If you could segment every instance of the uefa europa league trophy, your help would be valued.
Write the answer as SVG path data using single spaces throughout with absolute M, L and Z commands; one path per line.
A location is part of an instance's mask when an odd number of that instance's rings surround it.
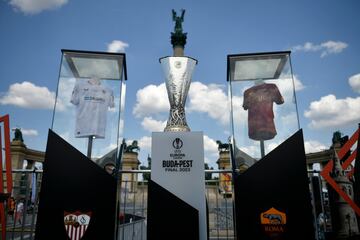
M 184 56 L 184 48 L 186 41 L 187 33 L 183 33 L 182 28 L 182 23 L 184 18 L 185 10 L 182 9 L 181 17 L 176 16 L 176 11 L 172 10 L 173 16 L 173 21 L 175 21 L 175 27 L 174 32 L 171 33 L 171 41 L 174 51 L 173 57 L 164 57 L 159 60 L 162 66 L 165 76 L 165 80 L 170 106 L 170 114 L 164 131 L 191 131 L 187 124 L 185 114 L 185 108 L 186 99 L 191 81 L 191 77 L 196 64 L 197 64 L 197 60 Z

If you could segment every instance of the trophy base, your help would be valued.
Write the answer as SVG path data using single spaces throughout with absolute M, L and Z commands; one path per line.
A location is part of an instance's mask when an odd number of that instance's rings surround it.
M 179 125 L 176 125 L 172 126 L 166 126 L 164 130 L 164 132 L 190 132 L 190 128 L 187 126 Z

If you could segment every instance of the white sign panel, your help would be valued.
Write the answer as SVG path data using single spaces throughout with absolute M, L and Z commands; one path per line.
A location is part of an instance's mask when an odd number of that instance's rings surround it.
M 200 239 L 203 240 L 207 239 L 206 214 L 205 185 L 204 162 L 204 157 L 203 132 L 154 132 L 152 135 L 152 151 L 151 174 L 151 179 L 199 211 L 199 221 Z

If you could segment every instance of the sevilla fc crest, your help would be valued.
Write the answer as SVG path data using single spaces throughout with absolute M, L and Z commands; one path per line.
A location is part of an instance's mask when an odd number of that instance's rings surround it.
M 91 212 L 83 213 L 78 211 L 70 213 L 71 212 L 64 212 L 64 221 L 65 229 L 70 240 L 79 240 L 82 238 L 86 231 L 88 227 L 91 217 Z

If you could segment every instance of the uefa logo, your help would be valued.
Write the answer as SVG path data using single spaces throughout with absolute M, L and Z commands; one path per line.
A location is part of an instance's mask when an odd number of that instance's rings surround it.
M 183 144 L 183 142 L 180 138 L 176 138 L 173 142 L 172 144 L 175 149 L 178 149 L 182 148 Z
M 175 61 L 174 65 L 176 66 L 174 67 L 178 69 L 181 68 L 181 64 L 182 65 L 180 61 Z

